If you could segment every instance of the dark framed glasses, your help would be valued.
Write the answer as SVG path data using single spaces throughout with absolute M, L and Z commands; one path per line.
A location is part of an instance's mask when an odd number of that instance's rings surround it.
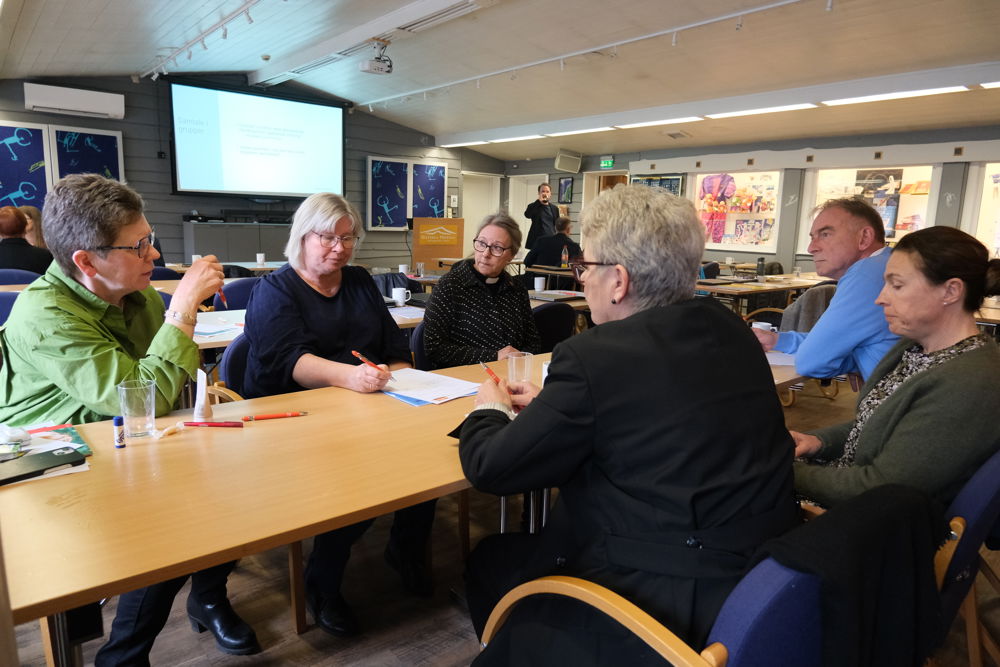
M 104 251 L 117 249 L 134 251 L 140 259 L 145 257 L 154 243 L 155 237 L 155 232 L 152 232 L 146 236 L 139 239 L 135 246 L 101 246 L 94 249 Z
M 577 281 L 582 281 L 585 274 L 591 266 L 614 266 L 618 263 L 610 262 L 602 262 L 578 260 L 575 260 L 570 263 L 570 267 L 573 271 L 574 276 Z

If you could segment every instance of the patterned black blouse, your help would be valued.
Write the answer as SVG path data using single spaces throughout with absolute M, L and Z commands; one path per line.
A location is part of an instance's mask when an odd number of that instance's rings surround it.
M 536 353 L 540 350 L 540 338 L 533 318 L 527 290 L 504 271 L 495 284 L 487 284 L 486 279 L 473 268 L 472 261 L 467 259 L 455 264 L 450 272 L 434 288 L 424 316 L 424 344 L 427 357 L 433 369 L 497 360 L 497 351 L 509 345 L 521 351 Z

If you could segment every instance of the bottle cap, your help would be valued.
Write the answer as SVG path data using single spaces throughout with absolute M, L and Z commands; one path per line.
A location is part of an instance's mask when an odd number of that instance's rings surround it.
M 123 426 L 124 422 L 124 421 L 122 416 L 117 416 L 113 417 L 113 425 L 116 426 Z

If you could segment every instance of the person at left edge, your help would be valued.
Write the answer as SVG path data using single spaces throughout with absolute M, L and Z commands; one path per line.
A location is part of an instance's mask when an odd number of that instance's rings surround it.
M 362 236 L 362 219 L 352 204 L 336 194 L 320 193 L 308 197 L 295 212 L 285 253 L 289 263 L 257 282 L 248 302 L 245 333 L 250 343 L 243 389 L 248 398 L 334 385 L 365 394 L 383 390 L 392 370 L 412 366 L 408 343 L 389 313 L 372 277 L 362 268 L 348 265 Z M 318 625 L 329 634 L 348 637 L 361 631 L 357 619 L 341 594 L 341 584 L 352 546 L 372 523 L 372 519 L 317 535 L 305 571 L 308 604 Z M 402 574 L 404 587 L 419 595 L 431 595 L 432 585 L 426 562 L 426 548 L 432 525 L 436 501 L 428 501 L 396 512 L 385 559 Z M 362 363 L 351 354 L 355 350 L 379 365 L 376 369 Z
M 48 250 L 30 244 L 27 238 L 27 231 L 29 224 L 29 218 L 19 209 L 12 206 L 0 207 L 0 268 L 20 269 L 41 274 L 46 271 L 52 260 L 52 256 Z
M 192 339 L 198 303 L 215 293 L 223 283 L 222 267 L 211 255 L 195 263 L 179 283 L 166 314 L 161 296 L 149 283 L 154 259 L 158 256 L 140 195 L 124 184 L 91 173 L 65 176 L 50 190 L 45 201 L 47 240 L 55 262 L 17 298 L 0 341 L 4 356 L 0 376 L 0 421 L 19 426 L 47 421 L 76 424 L 108 419 L 120 412 L 116 384 L 127 379 L 155 379 L 157 416 L 172 411 L 186 382 L 194 375 L 199 363 L 198 348 Z M 154 640 L 166 622 L 175 596 L 186 580 L 185 576 L 121 595 L 109 640 L 96 654 L 95 665 L 146 665 Z M 260 650 L 253 630 L 234 612 L 227 598 L 226 580 L 235 563 L 231 562 L 194 573 L 186 610 L 195 626 L 212 630 L 221 651 L 249 655 Z

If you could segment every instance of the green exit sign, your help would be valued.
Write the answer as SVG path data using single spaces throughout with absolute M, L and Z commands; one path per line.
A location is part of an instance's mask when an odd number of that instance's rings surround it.
M 601 156 L 600 161 L 600 169 L 610 169 L 614 168 L 615 161 L 613 156 L 605 155 L 607 156 Z

